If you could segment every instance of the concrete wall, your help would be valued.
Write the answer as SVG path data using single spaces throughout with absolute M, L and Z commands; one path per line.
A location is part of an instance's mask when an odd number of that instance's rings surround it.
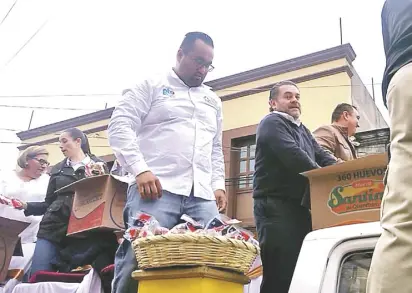
M 351 92 L 352 102 L 358 109 L 361 117 L 360 122 L 360 126 L 358 131 L 367 131 L 375 129 L 379 129 L 388 127 L 388 126 L 382 115 L 376 105 L 371 95 L 368 91 L 355 69 L 352 66 L 353 75 L 351 79 Z

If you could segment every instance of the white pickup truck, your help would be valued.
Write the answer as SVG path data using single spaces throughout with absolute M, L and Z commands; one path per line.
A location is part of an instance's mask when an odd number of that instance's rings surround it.
M 370 223 L 354 224 L 317 230 L 307 235 L 304 241 L 298 260 L 290 288 L 289 293 L 365 293 L 368 273 L 374 248 L 382 230 L 379 222 L 372 222 Z M 245 288 L 244 292 L 249 293 L 259 293 L 259 289 L 261 277 L 255 279 Z
M 308 234 L 304 241 L 294 274 L 289 293 L 366 293 L 366 285 L 367 277 L 375 245 L 382 231 L 379 222 L 372 222 L 370 223 L 355 224 L 318 230 Z

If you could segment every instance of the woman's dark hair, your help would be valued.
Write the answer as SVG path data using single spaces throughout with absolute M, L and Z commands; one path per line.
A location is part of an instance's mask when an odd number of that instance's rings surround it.
M 68 133 L 73 140 L 75 140 L 79 138 L 81 139 L 81 148 L 84 153 L 88 155 L 91 155 L 91 152 L 89 142 L 87 137 L 80 129 L 76 128 L 71 128 L 66 130 L 65 129 L 64 133 Z

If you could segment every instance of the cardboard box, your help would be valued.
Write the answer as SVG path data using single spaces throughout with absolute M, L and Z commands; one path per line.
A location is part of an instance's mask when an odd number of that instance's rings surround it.
M 384 189 L 383 179 L 388 161 L 387 154 L 372 155 L 354 160 L 303 173 L 301 174 L 309 178 L 310 184 L 311 201 L 312 221 L 314 230 L 333 226 L 348 224 L 358 222 L 371 222 L 380 220 L 380 207 Z
M 106 174 L 83 179 L 76 182 L 63 188 L 72 190 L 75 192 L 71 214 L 68 227 L 67 235 L 78 235 L 83 233 L 81 232 L 100 230 L 121 230 L 125 227 L 123 219 L 123 211 L 125 204 L 128 184 L 116 176 Z
M 19 235 L 22 231 L 28 227 L 30 223 L 14 220 L 2 217 L 0 217 L 0 282 L 2 282 L 6 279 L 10 262 L 13 255 L 18 256 L 22 256 L 22 249 Z

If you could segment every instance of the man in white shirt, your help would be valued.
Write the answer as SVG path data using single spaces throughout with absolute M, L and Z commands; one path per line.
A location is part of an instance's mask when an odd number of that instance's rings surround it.
M 125 221 L 130 225 L 137 212 L 145 212 L 155 217 L 162 226 L 170 229 L 178 223 L 182 214 L 186 214 L 198 221 L 205 223 L 225 209 L 227 203 L 225 194 L 224 163 L 222 148 L 222 104 L 220 98 L 202 83 L 206 76 L 213 68 L 214 45 L 212 40 L 206 33 L 192 32 L 186 35 L 177 53 L 176 66 L 166 75 L 148 79 L 123 92 L 123 99 L 114 111 L 108 127 L 109 143 L 121 165 L 137 179 L 128 189 L 128 197 L 124 212 Z M 115 275 L 112 289 L 113 293 L 136 292 L 137 284 L 131 277 L 131 273 L 136 269 L 137 262 L 129 241 L 123 241 L 116 254 L 115 265 Z

